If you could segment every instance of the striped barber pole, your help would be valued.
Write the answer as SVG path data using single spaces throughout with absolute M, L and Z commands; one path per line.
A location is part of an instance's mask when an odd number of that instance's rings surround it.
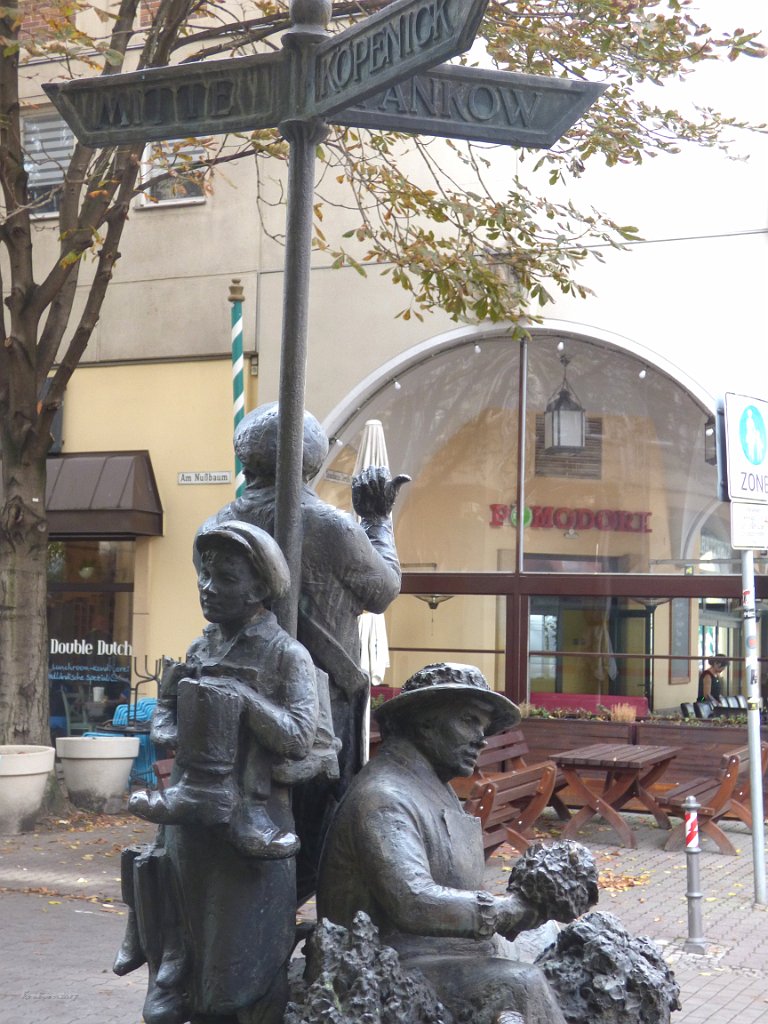
M 699 850 L 699 839 L 698 816 L 696 810 L 686 810 L 684 817 L 685 827 L 685 846 L 686 850 Z
M 231 344 L 234 428 L 236 429 L 243 417 L 245 404 L 244 391 L 243 324 L 242 304 L 244 300 L 243 288 L 239 279 L 233 279 L 230 286 L 229 299 L 232 306 L 231 311 Z M 241 495 L 245 485 L 245 479 L 242 465 L 235 456 L 236 492 L 237 497 Z

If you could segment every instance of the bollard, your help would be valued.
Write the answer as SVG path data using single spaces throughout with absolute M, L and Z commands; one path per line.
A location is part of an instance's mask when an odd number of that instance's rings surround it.
M 688 936 L 683 946 L 685 953 L 706 954 L 707 942 L 703 936 L 702 905 L 702 896 L 700 879 L 698 818 L 697 812 L 700 805 L 693 796 L 688 796 L 683 804 L 685 815 L 685 846 L 687 865 Z

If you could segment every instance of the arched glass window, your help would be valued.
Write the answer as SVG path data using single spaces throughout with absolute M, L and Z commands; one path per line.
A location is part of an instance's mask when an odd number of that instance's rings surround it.
M 524 435 L 524 500 L 523 569 L 532 572 L 678 573 L 696 570 L 705 561 L 707 571 L 733 571 L 714 553 L 713 538 L 728 543 L 727 508 L 717 501 L 716 467 L 705 459 L 705 429 L 711 412 L 679 382 L 636 356 L 602 343 L 541 331 L 528 343 L 524 411 L 521 417 L 521 346 L 506 336 L 475 337 L 427 355 L 381 385 L 340 427 L 317 491 L 336 505 L 348 502 L 348 482 L 365 420 L 376 418 L 383 423 L 392 469 L 413 476 L 396 510 L 397 543 L 403 563 L 417 571 L 497 572 L 515 570 L 519 436 Z M 557 447 L 548 443 L 545 422 L 548 403 L 561 391 L 566 360 L 567 385 L 584 409 L 584 446 Z

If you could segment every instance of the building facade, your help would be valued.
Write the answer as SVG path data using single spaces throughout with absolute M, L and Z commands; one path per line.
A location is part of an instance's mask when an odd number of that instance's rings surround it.
M 383 422 L 392 468 L 414 477 L 396 509 L 397 542 L 404 570 L 403 592 L 387 615 L 391 665 L 385 681 L 396 686 L 424 662 L 444 659 L 477 662 L 494 686 L 521 700 L 548 694 L 644 697 L 657 710 L 694 698 L 701 661 L 717 649 L 736 659 L 742 653 L 740 559 L 731 548 L 728 506 L 719 499 L 709 431 L 722 392 L 768 395 L 765 140 L 743 139 L 750 161 L 732 161 L 715 151 L 693 151 L 641 167 L 597 169 L 576 187 L 575 202 L 593 202 L 640 226 L 645 239 L 584 272 L 595 294 L 586 300 L 559 298 L 525 343 L 511 340 L 510 325 L 455 324 L 437 310 L 420 320 L 396 318 L 403 296 L 374 271 L 366 278 L 313 258 L 307 402 L 334 442 L 317 486 L 323 498 L 348 507 L 350 474 L 366 420 Z M 64 401 L 60 448 L 50 459 L 48 501 L 51 514 L 50 611 L 52 680 L 151 686 L 161 656 L 179 657 L 202 626 L 191 559 L 193 534 L 204 519 L 234 496 L 228 290 L 236 277 L 245 290 L 246 405 L 277 398 L 282 298 L 283 167 L 257 168 L 255 160 L 237 162 L 214 174 L 213 192 L 158 190 L 151 201 L 137 198 L 101 321 Z M 25 115 L 31 174 L 44 195 L 71 141 L 39 88 L 51 69 L 38 62 L 28 80 Z M 738 64 L 704 72 L 703 94 L 740 117 L 765 120 L 763 68 Z M 547 408 L 566 386 L 584 416 L 579 444 L 554 444 Z M 51 258 L 57 243 L 56 210 L 41 204 L 36 220 L 39 258 Z M 494 172 L 502 178 L 520 167 L 514 149 L 494 152 Z M 331 207 L 323 230 L 342 233 L 350 215 Z M 758 597 L 767 598 L 762 557 L 757 557 Z M 731 693 L 742 684 L 738 661 L 728 672 Z M 257 185 L 275 201 L 257 211 Z M 747 6 L 750 25 L 764 16 Z

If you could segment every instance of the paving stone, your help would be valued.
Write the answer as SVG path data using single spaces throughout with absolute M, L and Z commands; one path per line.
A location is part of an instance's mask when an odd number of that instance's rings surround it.
M 111 961 L 122 937 L 126 909 L 119 902 L 119 851 L 125 846 L 152 839 L 154 828 L 127 816 L 110 819 L 79 815 L 67 824 L 53 824 L 24 836 L 0 837 L 0 1022 L 12 1024 L 140 1024 L 146 985 L 146 968 L 120 979 L 111 972 Z M 647 936 L 658 944 L 680 983 L 683 1010 L 672 1015 L 672 1024 L 768 1024 L 768 907 L 755 907 L 751 839 L 742 825 L 726 826 L 741 854 L 732 858 L 707 850 L 700 854 L 704 931 L 709 944 L 703 957 L 683 951 L 687 935 L 686 854 L 664 852 L 665 833 L 640 815 L 627 816 L 638 840 L 637 850 L 618 848 L 613 830 L 594 824 L 585 828 L 581 840 L 592 849 L 607 885 L 602 891 L 599 907 L 616 915 L 630 931 Z M 486 883 L 492 891 L 503 892 L 515 852 L 504 846 L 488 863 Z M 554 816 L 544 819 L 542 831 L 548 839 L 557 836 L 561 827 Z M 302 916 L 312 917 L 311 904 Z

